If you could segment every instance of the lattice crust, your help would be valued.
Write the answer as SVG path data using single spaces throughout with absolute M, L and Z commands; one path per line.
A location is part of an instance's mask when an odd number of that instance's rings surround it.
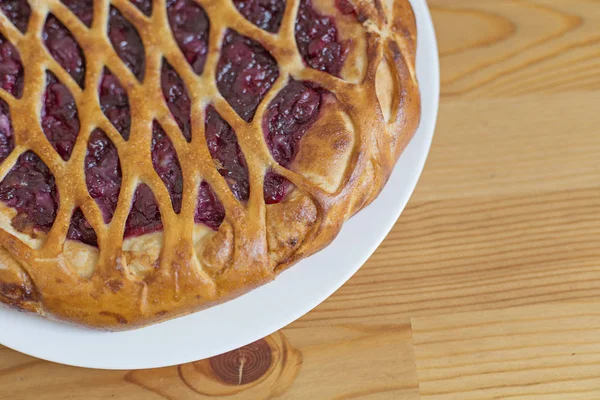
M 416 25 L 408 0 L 312 0 L 312 7 L 320 14 L 334 17 L 341 40 L 348 48 L 341 71 L 318 70 L 307 65 L 297 46 L 294 29 L 301 0 L 287 0 L 281 21 L 254 21 L 240 0 L 186 0 L 200 5 L 210 24 L 206 54 L 192 59 L 180 48 L 170 26 L 166 0 L 93 0 L 93 19 L 86 7 L 92 0 L 28 0 L 31 12 L 27 23 L 13 24 L 5 9 L 21 0 L 7 0 L 3 13 L 0 6 L 0 47 L 7 42 L 16 48 L 24 69 L 24 81 L 0 88 L 0 106 L 11 110 L 0 116 L 0 129 L 12 129 L 14 148 L 8 153 L 0 142 L 0 180 L 5 179 L 21 157 L 38 156 L 56 182 L 56 218 L 46 230 L 25 226 L 15 209 L 0 201 L 0 303 L 55 318 L 102 329 L 128 329 L 192 312 L 232 298 L 269 281 L 286 268 L 331 243 L 345 220 L 369 203 L 379 194 L 397 159 L 417 127 L 420 113 L 420 102 L 415 75 Z M 233 100 L 224 97 L 216 80 L 223 43 L 232 32 L 265 49 L 278 65 L 272 86 L 257 103 L 255 115 L 240 115 Z M 265 140 L 264 123 L 268 108 L 291 81 L 308 82 L 324 95 L 319 116 L 305 133 L 291 162 L 274 158 Z M 110 216 L 89 193 L 84 166 L 92 136 L 112 143 L 118 154 L 122 179 L 116 207 Z M 223 121 L 222 129 L 233 129 L 246 164 L 249 187 L 234 187 L 219 171 L 219 160 L 211 156 L 205 137 L 205 116 L 214 110 Z M 43 96 L 48 80 L 56 79 L 72 94 L 80 131 L 74 138 L 51 144 L 39 118 L 44 109 Z M 153 232 L 123 238 L 134 195 L 145 184 L 154 196 L 161 221 Z M 104 112 L 99 88 L 105 75 L 118 81 L 110 89 L 126 91 L 132 123 L 115 126 Z M 124 62 L 108 37 L 109 16 L 134 27 L 145 50 Z M 179 193 L 157 174 L 151 151 L 155 143 L 173 147 L 179 163 L 184 187 Z M 83 59 L 62 60 L 45 46 L 43 29 L 55 29 L 61 36 L 64 28 L 80 48 Z M 199 191 L 211 190 L 223 206 L 224 221 L 210 229 L 211 222 L 194 223 Z M 164 67 L 174 71 L 169 79 L 180 79 L 186 90 L 174 98 L 188 95 L 191 103 L 187 117 L 185 106 L 167 104 L 161 85 Z M 265 179 L 288 180 L 287 191 L 278 204 L 265 204 Z M 73 221 L 81 227 L 79 236 L 69 231 Z

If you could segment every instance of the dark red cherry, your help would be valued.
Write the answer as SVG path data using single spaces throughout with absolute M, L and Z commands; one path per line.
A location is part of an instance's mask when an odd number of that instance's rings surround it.
M 15 141 L 11 118 L 10 114 L 10 110 L 8 104 L 4 100 L 0 99 L 0 162 L 3 162 L 13 150 L 15 146 Z
M 130 213 L 126 222 L 124 236 L 127 237 L 138 236 L 160 230 L 163 228 L 159 206 L 153 193 L 149 187 L 144 184 L 140 184 L 135 191 L 131 208 Z
M 77 15 L 82 22 L 89 27 L 91 26 L 93 18 L 93 0 L 60 0 L 76 15 Z
M 18 50 L 0 33 L 0 87 L 10 93 L 17 98 L 21 98 L 22 94 L 24 81 L 24 69 Z
M 50 230 L 56 218 L 59 198 L 54 176 L 44 162 L 32 151 L 28 151 L 20 156 L 15 164 L 0 184 L 0 200 L 17 211 L 17 215 L 13 220 L 13 226 L 20 231 L 31 232 L 35 229 L 46 232 Z
M 277 63 L 268 51 L 259 43 L 232 30 L 228 30 L 225 36 L 217 69 L 217 87 L 222 95 L 243 120 L 248 122 L 252 120 L 258 106 L 277 78 L 279 74 Z
M 178 214 L 181 210 L 183 187 L 183 175 L 177 154 L 171 141 L 160 125 L 155 120 L 153 123 L 153 132 L 151 150 L 153 167 L 169 191 L 174 211 Z
M 73 240 L 79 241 L 86 244 L 97 247 L 98 246 L 97 237 L 96 233 L 91 225 L 85 217 L 83 213 L 79 207 L 74 212 L 72 216 L 67 236 L 68 239 Z
M 125 140 L 128 140 L 130 135 L 131 117 L 130 107 L 127 93 L 117 77 L 112 74 L 109 70 L 105 68 L 99 88 L 99 98 L 102 111 Z
M 259 27 L 269 32 L 275 33 L 279 30 L 286 8 L 286 0 L 234 0 L 234 3 L 239 12 L 247 19 Z
M 108 223 L 111 221 L 118 202 L 121 185 L 122 177 L 121 169 L 117 149 L 103 131 L 96 129 L 91 134 L 89 139 L 85 161 L 85 174 L 86 184 L 91 197 L 95 199 L 102 213 L 105 222 Z
M 347 52 L 346 44 L 339 41 L 337 30 L 333 17 L 320 15 L 312 6 L 312 0 L 301 0 L 296 23 L 295 30 L 296 42 L 305 62 L 312 68 L 327 72 L 333 75 L 339 76 L 345 60 Z
M 0 0 L 0 9 L 8 18 L 22 33 L 26 32 L 28 23 L 31 13 L 31 8 L 26 0 Z
M 145 70 L 145 56 L 144 47 L 140 37 L 136 29 L 120 12 L 117 8 L 110 6 L 109 19 L 108 36 L 116 52 L 124 63 L 133 73 L 139 81 L 143 81 Z
M 220 174 L 224 177 L 237 200 L 246 201 L 249 197 L 249 178 L 245 158 L 238 143 L 237 137 L 233 129 L 217 112 L 211 105 L 206 111 L 205 134 L 208 147 L 212 157 L 216 164 Z
M 282 166 L 288 167 L 296 156 L 299 148 L 299 142 L 318 117 L 322 103 L 324 91 L 315 85 L 309 82 L 290 80 L 287 86 L 280 91 L 267 108 L 263 122 L 263 130 L 267 144 L 274 159 Z M 269 204 L 280 202 L 284 197 L 290 185 L 286 179 L 272 172 L 268 172 L 265 177 L 264 184 L 265 201 Z
M 48 71 L 47 73 L 46 88 L 44 93 L 41 114 L 41 122 L 43 131 L 51 144 L 63 160 L 67 161 L 70 157 L 77 137 L 80 129 L 80 123 L 77 108 L 73 96 L 67 87 L 57 79 L 55 75 Z
M 44 27 L 43 34 L 42 34 L 44 42 L 50 53 L 63 68 L 70 74 L 80 87 L 84 88 L 85 68 L 85 60 L 83 52 L 81 48 L 73 36 L 68 30 L 54 15 L 50 14 L 47 18 Z
M 197 74 L 201 74 L 203 72 L 208 50 L 208 43 L 210 24 L 207 14 L 201 6 L 192 0 L 167 0 L 167 12 L 168 18 L 175 40 L 189 63 Z
M 202 182 L 199 189 L 199 192 L 195 214 L 195 222 L 204 224 L 215 230 L 217 230 L 222 223 L 225 217 L 225 211 L 222 204 L 208 183 Z

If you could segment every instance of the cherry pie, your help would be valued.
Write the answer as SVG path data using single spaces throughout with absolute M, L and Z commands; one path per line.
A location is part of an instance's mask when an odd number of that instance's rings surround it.
M 273 279 L 279 272 L 329 244 L 347 219 L 375 199 L 420 121 L 420 100 L 415 75 L 416 25 L 408 0 L 1 0 L 0 11 L 0 303 L 53 318 L 103 329 L 128 329 L 175 317 L 226 301 Z

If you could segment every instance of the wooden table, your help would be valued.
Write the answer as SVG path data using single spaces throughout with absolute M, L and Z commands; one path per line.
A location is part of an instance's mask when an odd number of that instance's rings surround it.
M 600 399 L 600 0 L 431 0 L 431 7 L 439 39 L 442 70 L 442 94 L 439 123 L 430 156 L 418 189 L 390 235 L 359 273 L 321 306 L 283 330 L 251 346 L 222 357 L 170 368 L 125 372 L 85 370 L 48 363 L 0 347 L 0 399 L 204 399 L 261 399 L 265 398 L 304 399 Z

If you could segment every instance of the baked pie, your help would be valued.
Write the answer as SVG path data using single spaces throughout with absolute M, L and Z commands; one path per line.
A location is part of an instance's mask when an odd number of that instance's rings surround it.
M 415 74 L 416 26 L 409 0 L 1 0 L 0 9 L 0 303 L 40 315 L 100 329 L 121 330 L 146 325 L 202 309 L 236 297 L 273 279 L 278 273 L 329 244 L 347 219 L 375 199 L 420 121 L 420 99 Z

